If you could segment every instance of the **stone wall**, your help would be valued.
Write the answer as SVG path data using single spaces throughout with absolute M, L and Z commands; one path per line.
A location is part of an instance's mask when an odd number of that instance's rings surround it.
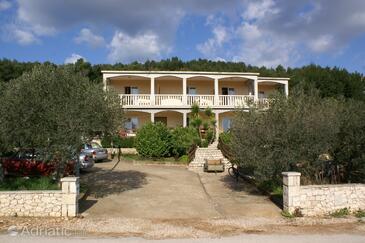
M 75 217 L 78 212 L 79 179 L 75 177 L 66 177 L 61 179 L 61 190 L 28 191 L 0 191 L 0 216 L 28 216 L 41 217 L 45 216 L 52 217 Z
M 355 211 L 359 209 L 365 209 L 365 184 L 341 184 L 319 185 L 300 186 L 300 178 L 301 174 L 297 172 L 283 172 L 283 206 L 286 211 L 293 213 L 298 209 L 304 216 L 310 216 L 325 215 L 340 209 L 347 208 L 352 211 Z

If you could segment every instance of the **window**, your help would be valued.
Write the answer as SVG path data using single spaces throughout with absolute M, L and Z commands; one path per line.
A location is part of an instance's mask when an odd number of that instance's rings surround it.
M 265 98 L 265 92 L 263 91 L 259 91 L 258 95 L 260 99 L 261 98 Z
M 138 126 L 139 121 L 137 117 L 133 117 L 131 118 L 127 118 L 127 121 L 126 121 L 124 126 L 126 130 L 135 130 L 139 127 Z
M 223 87 L 222 90 L 222 95 L 235 95 L 235 90 L 236 89 L 232 88 Z
M 138 87 L 131 87 L 127 86 L 129 87 L 125 87 L 125 94 L 139 94 L 139 90 Z
M 196 95 L 197 94 L 196 89 L 195 87 L 188 87 L 188 94 L 192 95 Z
M 229 118 L 223 118 L 222 125 L 223 130 L 224 132 L 228 131 L 231 127 L 231 119 Z

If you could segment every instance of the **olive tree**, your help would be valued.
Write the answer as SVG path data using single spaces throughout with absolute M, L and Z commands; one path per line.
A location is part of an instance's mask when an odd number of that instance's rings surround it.
M 77 72 L 72 65 L 58 67 L 49 65 L 38 65 L 28 72 L 6 84 L 2 88 L 0 99 L 0 139 L 3 149 L 24 148 L 35 148 L 42 152 L 43 160 L 48 161 L 57 161 L 57 178 L 61 177 L 66 162 L 75 157 L 82 144 L 91 140 L 96 134 L 105 133 L 111 133 L 117 130 L 122 123 L 122 110 L 119 97 L 111 91 L 104 91 L 101 85 L 90 82 L 88 78 Z
M 334 154 L 334 145 L 337 141 L 341 126 L 341 115 L 345 107 L 341 101 L 335 100 L 330 98 L 324 99 L 319 96 L 318 92 L 312 90 L 310 94 L 305 94 L 300 90 L 292 91 L 290 98 L 280 95 L 274 96 L 269 109 L 265 110 L 260 110 L 253 107 L 249 112 L 243 111 L 239 111 L 233 122 L 232 130 L 232 140 L 231 145 L 239 164 L 245 167 L 249 167 L 254 169 L 255 177 L 260 181 L 270 180 L 279 182 L 281 179 L 281 172 L 289 170 L 301 170 L 304 176 L 314 180 L 315 178 L 318 159 L 321 154 Z

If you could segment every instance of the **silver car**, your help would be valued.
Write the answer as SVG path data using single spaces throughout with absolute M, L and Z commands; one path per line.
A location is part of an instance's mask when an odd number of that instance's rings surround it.
M 95 142 L 90 142 L 92 143 L 84 144 L 82 147 L 81 152 L 91 156 L 96 161 L 94 162 L 101 161 L 102 161 L 108 158 L 108 151 L 99 144 Z
M 94 160 L 90 154 L 87 154 L 83 152 L 82 151 L 79 155 L 80 169 L 81 170 L 87 170 L 93 167 L 94 165 Z

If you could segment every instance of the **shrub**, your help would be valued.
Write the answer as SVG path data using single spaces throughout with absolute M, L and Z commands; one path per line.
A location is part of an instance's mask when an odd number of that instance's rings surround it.
M 163 123 L 158 122 L 154 124 L 153 123 L 149 123 L 145 125 L 139 130 L 135 139 L 135 144 L 137 151 L 142 157 L 151 158 L 159 158 L 169 156 L 171 148 L 171 136 L 170 132 Z
M 58 183 L 53 180 L 52 178 L 43 176 L 43 177 L 30 178 L 24 177 L 9 177 L 5 178 L 4 182 L 0 184 L 0 190 L 54 190 L 59 189 Z
M 118 148 L 134 148 L 135 137 L 121 137 L 118 135 L 114 135 L 116 136 L 105 136 L 101 141 L 101 145 L 105 148 L 113 148 L 111 147 Z
M 358 210 L 354 213 L 355 217 L 360 218 L 364 218 L 365 216 L 365 211 L 360 209 Z
M 184 155 L 180 157 L 179 160 L 179 161 L 184 163 L 188 163 L 189 159 L 188 155 Z
M 172 153 L 175 157 L 179 157 L 183 155 L 186 155 L 188 150 L 191 146 L 192 144 L 196 144 L 199 139 L 199 136 L 197 132 L 194 128 L 190 127 L 184 127 L 186 128 L 180 127 L 176 127 L 171 133 Z
M 226 145 L 230 144 L 231 140 L 231 136 L 232 137 L 230 132 L 224 132 L 220 134 L 219 133 L 219 138 L 221 141 L 222 142 L 225 144 L 228 144 Z
M 331 213 L 330 212 L 330 216 L 337 218 L 340 218 L 345 217 L 350 214 L 350 212 L 348 208 L 341 208 L 343 209 L 339 209 Z

